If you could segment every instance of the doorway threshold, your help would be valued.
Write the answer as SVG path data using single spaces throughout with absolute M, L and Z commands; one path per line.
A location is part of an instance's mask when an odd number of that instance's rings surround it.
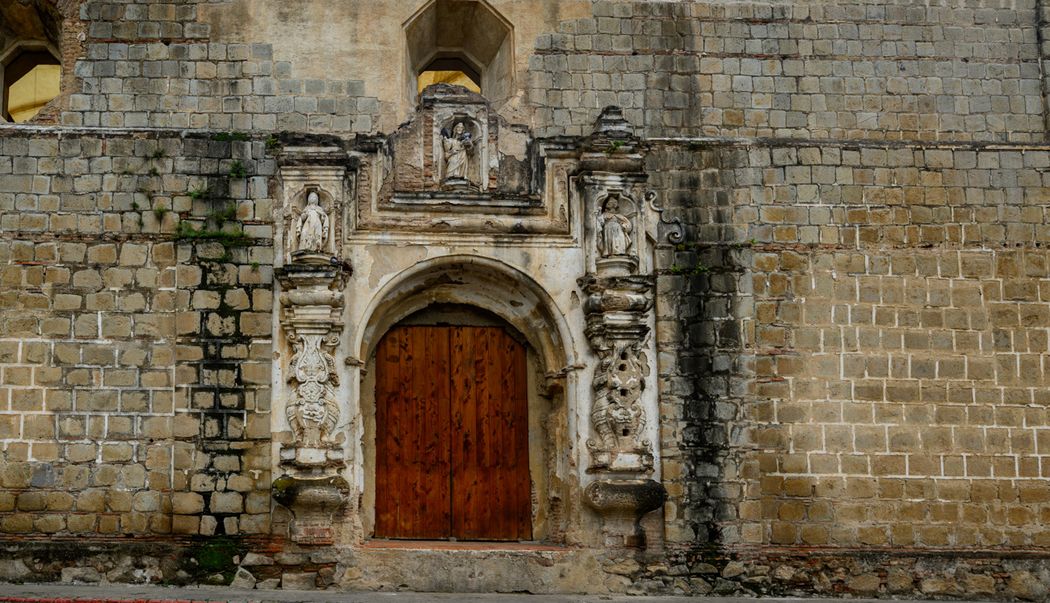
M 364 542 L 363 548 L 376 549 L 415 550 L 480 551 L 548 552 L 563 552 L 571 550 L 570 547 L 540 543 L 524 542 L 468 541 L 407 540 L 371 539 Z

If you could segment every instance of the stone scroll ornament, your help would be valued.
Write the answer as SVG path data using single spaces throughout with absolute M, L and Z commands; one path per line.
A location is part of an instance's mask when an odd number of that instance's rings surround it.
M 334 358 L 325 348 L 323 335 L 300 335 L 298 342 L 293 344 L 295 352 L 290 363 L 292 370 L 288 381 L 294 384 L 294 394 L 286 409 L 286 415 L 293 432 L 296 443 L 311 447 L 318 447 L 331 442 L 340 412 L 332 386 L 339 384 Z

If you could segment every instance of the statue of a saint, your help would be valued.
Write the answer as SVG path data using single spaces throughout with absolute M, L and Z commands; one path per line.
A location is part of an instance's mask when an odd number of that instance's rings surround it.
M 473 150 L 474 144 L 470 132 L 465 131 L 464 123 L 460 121 L 455 124 L 450 135 L 443 136 L 442 144 L 444 152 L 445 165 L 444 180 L 459 179 L 467 180 L 468 153 Z
M 328 238 L 329 228 L 329 218 L 319 204 L 319 197 L 316 191 L 311 191 L 308 195 L 307 204 L 297 220 L 296 229 L 298 234 L 297 243 L 294 251 L 321 252 L 325 251 L 325 244 Z
M 619 201 L 616 196 L 612 196 L 604 203 L 603 210 L 598 219 L 599 234 L 598 241 L 598 249 L 603 257 L 622 256 L 627 255 L 632 243 L 631 237 L 632 225 L 629 219 L 618 212 L 619 208 Z

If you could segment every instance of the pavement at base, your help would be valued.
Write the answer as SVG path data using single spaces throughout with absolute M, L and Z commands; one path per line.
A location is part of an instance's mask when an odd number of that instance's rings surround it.
M 755 598 L 717 597 L 659 597 L 592 595 L 548 595 L 514 594 L 373 592 L 261 590 L 241 590 L 219 587 L 174 587 L 123 585 L 35 584 L 0 584 L 0 603 L 148 603 L 186 603 L 195 602 L 260 603 L 416 603 L 441 602 L 500 603 L 679 603 L 701 599 L 710 603 L 756 603 Z M 844 599 L 762 598 L 762 603 L 839 603 Z M 849 603 L 877 603 L 875 599 L 849 599 Z

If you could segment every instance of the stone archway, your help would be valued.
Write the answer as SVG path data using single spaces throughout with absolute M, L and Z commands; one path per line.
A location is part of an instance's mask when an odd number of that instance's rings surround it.
M 370 305 L 352 348 L 358 350 L 363 364 L 359 388 L 360 414 L 359 484 L 363 495 L 359 512 L 363 535 L 370 538 L 375 531 L 376 469 L 376 347 L 385 334 L 427 314 L 427 308 L 459 308 L 464 314 L 485 315 L 521 338 L 527 353 L 528 445 L 532 539 L 553 542 L 564 542 L 566 514 L 561 507 L 568 500 L 570 436 L 567 427 L 570 415 L 568 410 L 575 402 L 571 387 L 566 386 L 566 368 L 573 364 L 565 323 L 544 291 L 527 275 L 491 259 L 469 256 L 451 256 L 422 262 L 400 274 L 378 292 Z M 460 321 L 453 319 L 446 322 L 472 324 L 475 319 L 469 317 Z

